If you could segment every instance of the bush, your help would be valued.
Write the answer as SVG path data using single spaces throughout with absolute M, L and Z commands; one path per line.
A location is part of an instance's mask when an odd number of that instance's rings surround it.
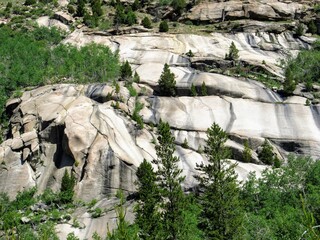
M 36 4 L 36 0 L 26 0 L 24 4 L 24 5 L 28 6 Z
M 69 13 L 72 14 L 74 14 L 76 11 L 75 7 L 73 5 L 69 4 L 68 4 L 67 8 Z
M 194 57 L 194 55 L 192 51 L 190 50 L 185 54 L 189 57 Z
M 101 216 L 103 212 L 101 208 L 95 208 L 91 213 L 91 217 L 93 218 L 97 218 Z
M 308 31 L 313 34 L 316 34 L 317 32 L 317 27 L 313 20 L 311 20 L 308 25 Z
M 140 101 L 136 101 L 134 110 L 132 115 L 132 119 L 137 122 L 138 125 L 140 129 L 143 129 L 144 124 L 142 116 L 138 113 L 143 109 L 144 105 L 145 104 L 138 102 Z
M 168 32 L 169 31 L 169 27 L 167 21 L 161 21 L 160 25 L 159 26 L 159 32 Z
M 144 17 L 141 23 L 143 27 L 150 29 L 152 28 L 151 20 L 146 16 L 147 17 Z
M 295 34 L 298 36 L 302 36 L 304 33 L 304 25 L 301 23 L 299 23 L 295 31 Z

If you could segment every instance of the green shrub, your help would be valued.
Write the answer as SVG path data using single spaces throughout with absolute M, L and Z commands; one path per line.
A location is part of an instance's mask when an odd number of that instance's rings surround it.
M 140 129 L 143 129 L 144 124 L 142 116 L 138 113 L 143 109 L 144 105 L 145 104 L 138 102 L 140 101 L 136 101 L 134 110 L 132 115 L 132 119 L 137 122 L 138 125 Z
M 190 91 L 191 92 L 191 96 L 195 97 L 196 96 L 198 95 L 197 92 L 195 85 L 192 83 Z
M 244 149 L 242 155 L 243 161 L 247 163 L 251 162 L 251 157 L 252 155 L 248 140 L 245 140 L 244 143 Z
M 185 137 L 183 144 L 182 142 L 181 147 L 185 148 L 189 148 L 188 142 L 186 138 Z
M 76 180 L 73 174 L 69 174 L 67 170 L 65 170 L 62 180 L 61 184 L 60 193 L 60 201 L 63 203 L 69 203 L 73 201 L 74 192 L 74 188 L 76 183 Z
M 308 25 L 308 30 L 310 33 L 315 34 L 317 33 L 317 27 L 314 21 L 312 20 L 311 20 Z
M 239 59 L 239 51 L 236 47 L 233 41 L 232 41 L 231 45 L 230 45 L 228 54 L 226 54 L 225 59 L 228 60 L 232 60 L 234 61 Z
M 201 86 L 201 96 L 207 96 L 208 95 L 207 90 L 207 88 L 205 82 L 203 82 Z
M 159 27 L 159 32 L 168 32 L 169 31 L 169 27 L 167 21 L 161 21 Z
M 135 71 L 133 79 L 133 82 L 138 83 L 140 82 L 140 78 L 139 74 Z
M 93 218 L 97 218 L 101 216 L 103 212 L 101 208 L 95 208 L 91 213 L 91 217 Z
M 295 31 L 295 34 L 298 36 L 302 36 L 304 33 L 304 25 L 301 23 L 299 23 Z
M 123 79 L 127 79 L 132 77 L 132 70 L 130 65 L 128 61 L 126 60 L 121 66 L 120 70 L 121 74 L 121 78 Z
M 194 57 L 194 55 L 192 51 L 190 50 L 185 54 L 189 57 Z
M 146 16 L 147 17 L 144 17 L 141 23 L 143 27 L 150 29 L 152 28 L 151 20 Z
M 128 83 L 127 88 L 129 91 L 130 97 L 136 97 L 138 95 L 136 89 L 131 85 L 133 84 L 129 84 Z
M 67 8 L 69 13 L 73 15 L 74 13 L 75 15 L 76 10 L 74 6 L 70 4 L 68 4 Z
M 36 0 L 26 0 L 24 4 L 24 5 L 28 6 L 36 4 Z
M 137 22 L 137 18 L 135 14 L 132 10 L 133 9 L 129 8 L 126 14 L 126 25 L 127 23 L 130 27 L 131 26 Z

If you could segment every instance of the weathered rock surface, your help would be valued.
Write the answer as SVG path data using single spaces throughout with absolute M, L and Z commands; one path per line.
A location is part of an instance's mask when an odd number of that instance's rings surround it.
M 306 3 L 299 3 L 290 1 L 286 2 L 274 0 L 270 1 L 260 1 L 252 0 L 244 1 L 230 0 L 232 1 L 214 2 L 204 2 L 197 5 L 192 8 L 182 19 L 185 20 L 197 21 L 206 22 L 217 22 L 231 20 L 241 19 L 264 20 L 291 20 L 301 16 L 301 14 L 306 12 L 310 6 Z
M 231 147 L 234 159 L 241 160 L 244 140 L 248 140 L 253 151 L 251 163 L 239 163 L 237 170 L 240 180 L 245 179 L 249 171 L 256 171 L 258 175 L 266 166 L 253 163 L 260 163 L 256 152 L 265 139 L 269 139 L 281 157 L 285 157 L 289 152 L 307 154 L 316 158 L 320 157 L 320 105 L 305 106 L 304 99 L 298 98 L 284 99 L 275 92 L 253 80 L 227 76 L 215 73 L 202 72 L 191 67 L 192 63 L 198 59 L 223 60 L 232 41 L 236 44 L 242 61 L 261 67 L 282 79 L 282 73 L 276 62 L 290 53 L 294 55 L 302 47 L 308 48 L 312 38 L 294 38 L 291 33 L 242 33 L 230 34 L 214 33 L 209 36 L 156 34 L 146 33 L 121 36 L 108 36 L 75 30 L 64 42 L 81 46 L 90 42 L 100 43 L 119 51 L 121 59 L 127 59 L 140 76 L 141 82 L 133 86 L 141 93 L 138 98 L 132 97 L 122 81 L 119 94 L 111 84 L 101 84 L 83 85 L 63 84 L 41 87 L 25 92 L 21 98 L 8 101 L 7 110 L 11 116 L 8 139 L 0 145 L 0 192 L 5 191 L 12 197 L 20 190 L 36 185 L 40 192 L 47 188 L 59 191 L 63 173 L 66 168 L 72 169 L 77 178 L 76 195 L 83 200 L 100 199 L 113 194 L 120 188 L 129 193 L 135 192 L 135 170 L 144 158 L 151 162 L 156 156 L 154 141 L 157 137 L 153 126 L 161 119 L 169 122 L 176 138 L 176 153 L 180 158 L 180 165 L 186 178 L 184 185 L 185 189 L 191 189 L 196 183 L 194 177 L 196 164 L 206 160 L 206 156 L 200 153 L 205 143 L 206 136 L 205 131 L 215 121 L 231 135 L 226 145 Z M 157 82 L 161 74 L 164 63 L 168 63 L 175 76 L 180 97 L 172 98 L 157 96 Z M 106 214 L 102 217 L 104 225 L 99 224 L 99 219 L 92 220 L 85 209 L 76 214 L 86 226 L 76 233 L 83 238 L 90 238 L 95 230 L 105 228 L 105 222 L 113 221 L 114 213 Z M 131 117 L 136 101 L 143 103 L 145 107 L 140 111 L 146 127 L 140 131 Z M 199 88 L 205 82 L 209 96 L 191 97 L 189 92 L 192 83 Z M 58 226 L 63 238 L 65 232 L 71 229 L 70 224 L 63 224 Z M 196 55 L 191 59 L 185 55 L 190 49 Z M 188 148 L 182 148 L 185 138 L 188 142 Z M 119 109 L 113 107 L 116 101 L 120 102 Z

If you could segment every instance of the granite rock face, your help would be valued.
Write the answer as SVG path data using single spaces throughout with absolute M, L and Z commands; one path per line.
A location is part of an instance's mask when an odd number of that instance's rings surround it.
M 276 0 L 268 1 L 258 1 L 254 0 L 242 1 L 232 0 L 230 1 L 218 1 L 204 2 L 197 5 L 192 8 L 182 19 L 187 20 L 205 22 L 217 22 L 233 20 L 246 19 L 256 20 L 260 21 L 269 20 L 281 21 L 286 20 L 292 20 L 297 18 L 301 16 L 301 14 L 306 12 L 310 7 L 306 1 L 306 3 L 289 1 L 280 1 Z
M 176 155 L 180 157 L 180 165 L 186 178 L 183 186 L 187 192 L 197 184 L 194 177 L 196 164 L 207 160 L 202 151 L 206 138 L 205 130 L 215 122 L 228 132 L 230 137 L 227 144 L 232 150 L 234 161 L 238 161 L 237 173 L 240 180 L 244 180 L 250 171 L 255 171 L 258 176 L 265 167 L 257 157 L 258 150 L 266 138 L 270 141 L 276 154 L 281 158 L 285 159 L 288 153 L 307 154 L 316 158 L 320 157 L 320 105 L 305 106 L 306 99 L 302 97 L 283 98 L 275 92 L 256 80 L 205 71 L 195 67 L 200 65 L 213 69 L 230 64 L 223 59 L 232 41 L 238 47 L 241 63 L 259 67 L 281 81 L 283 77 L 278 62 L 289 54 L 295 55 L 302 48 L 308 48 L 313 39 L 304 37 L 296 38 L 289 32 L 283 32 L 279 34 L 266 32 L 252 33 L 214 33 L 204 36 L 183 34 L 179 35 L 144 33 L 119 36 L 107 36 L 75 30 L 64 42 L 80 46 L 93 42 L 104 44 L 114 50 L 118 50 L 121 60 L 129 60 L 132 67 L 140 76 L 141 82 L 132 84 L 138 93 L 138 97 L 131 97 L 124 82 L 119 82 L 121 91 L 117 92 L 112 83 L 86 85 L 60 84 L 40 87 L 24 92 L 21 98 L 11 99 L 7 102 L 7 111 L 10 116 L 9 132 L 6 139 L 0 146 L 0 192 L 7 192 L 11 198 L 24 189 L 36 185 L 40 193 L 47 187 L 59 192 L 64 169 L 72 169 L 77 179 L 75 190 L 77 197 L 87 201 L 94 199 L 102 199 L 101 206 L 115 203 L 111 201 L 104 203 L 106 196 L 112 196 L 119 188 L 130 194 L 135 191 L 135 171 L 144 158 L 151 161 L 156 158 L 155 145 L 157 137 L 155 127 L 161 119 L 170 123 L 176 142 Z M 90 238 L 95 231 L 104 235 L 106 223 L 114 224 L 114 212 L 99 218 L 103 224 L 91 219 L 85 209 L 74 214 L 85 227 L 76 234 L 82 238 Z M 161 74 L 164 63 L 168 63 L 175 77 L 179 97 L 162 97 L 158 95 L 157 82 Z M 140 129 L 136 122 L 131 119 L 137 100 L 144 105 L 140 113 L 144 122 L 144 128 Z M 252 152 L 251 163 L 242 163 L 243 142 L 248 139 Z M 190 89 L 193 84 L 199 90 L 204 82 L 207 88 L 208 96 L 190 97 Z M 64 224 L 57 226 L 62 239 L 70 227 Z M 190 50 L 195 54 L 191 59 L 185 54 Z M 188 147 L 184 148 L 184 141 L 188 141 Z

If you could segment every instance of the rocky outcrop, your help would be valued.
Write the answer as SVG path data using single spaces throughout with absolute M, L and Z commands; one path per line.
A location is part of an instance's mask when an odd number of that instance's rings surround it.
M 233 41 L 239 50 L 240 59 L 243 64 L 250 64 L 263 69 L 281 81 L 283 77 L 277 62 L 289 54 L 296 54 L 300 48 L 308 48 L 313 39 L 305 37 L 295 38 L 289 31 L 279 34 L 267 32 L 249 33 L 214 33 L 204 36 L 182 34 L 178 35 L 145 33 L 122 36 L 110 36 L 75 30 L 64 42 L 80 46 L 93 42 L 100 43 L 119 51 L 120 58 L 128 60 L 133 68 L 140 76 L 141 82 L 132 84 L 138 93 L 138 97 L 131 97 L 124 82 L 119 82 L 121 90 L 117 93 L 112 83 L 87 85 L 61 84 L 40 87 L 24 92 L 22 97 L 8 101 L 6 110 L 10 116 L 10 122 L 7 138 L 0 146 L 0 192 L 7 192 L 12 197 L 25 188 L 37 186 L 39 192 L 51 187 L 55 192 L 59 190 L 64 169 L 72 169 L 77 179 L 75 190 L 77 197 L 87 201 L 94 198 L 103 200 L 96 206 L 107 207 L 114 204 L 114 200 L 103 199 L 121 189 L 132 194 L 135 190 L 135 170 L 144 158 L 151 162 L 156 158 L 155 145 L 157 137 L 155 127 L 161 119 L 169 122 L 176 140 L 176 155 L 180 157 L 179 165 L 186 177 L 184 184 L 186 190 L 192 189 L 197 183 L 194 177 L 196 164 L 208 161 L 203 153 L 206 136 L 205 131 L 215 121 L 229 133 L 228 145 L 232 151 L 234 161 L 238 161 L 237 173 L 240 180 L 244 180 L 250 171 L 255 171 L 258 176 L 265 167 L 258 159 L 257 153 L 266 138 L 271 142 L 275 153 L 284 160 L 288 153 L 307 154 L 316 158 L 320 157 L 320 105 L 305 106 L 306 97 L 296 97 L 287 99 L 253 79 L 202 71 L 193 67 L 199 63 L 213 69 L 233 63 L 225 62 L 224 57 Z M 57 228 L 61 238 L 65 238 L 64 232 L 74 231 L 82 238 L 90 238 L 95 230 L 104 236 L 106 222 L 115 223 L 114 210 L 104 214 L 100 219 L 92 219 L 86 209 L 79 209 L 74 215 L 80 220 L 84 229 L 73 229 L 70 224 L 60 224 Z M 157 82 L 161 74 L 164 63 L 169 63 L 171 71 L 175 74 L 179 98 L 162 97 L 158 95 Z M 140 112 L 145 126 L 142 130 L 131 118 L 137 100 L 145 106 Z M 244 140 L 248 140 L 252 152 L 251 163 L 241 163 Z M 192 83 L 199 90 L 204 82 L 207 88 L 208 96 L 190 97 L 190 90 Z M 195 54 L 192 58 L 185 55 L 190 50 Z M 188 148 L 183 144 L 187 140 Z
M 113 85 L 60 85 L 46 86 L 25 92 L 21 98 L 10 100 L 7 104 L 7 110 L 11 117 L 8 138 L 0 147 L 0 160 L 2 168 L 0 172 L 0 190 L 8 192 L 12 196 L 24 188 L 37 185 L 40 192 L 48 187 L 58 191 L 64 168 L 72 168 L 77 176 L 78 183 L 76 189 L 77 196 L 86 200 L 94 198 L 99 199 L 114 192 L 119 188 L 130 192 L 134 192 L 135 169 L 144 158 L 150 161 L 156 157 L 154 146 L 155 132 L 150 126 L 156 125 L 160 118 L 169 122 L 173 129 L 176 137 L 177 151 L 186 177 L 185 188 L 194 186 L 195 164 L 207 159 L 197 151 L 204 146 L 205 131 L 214 122 L 219 123 L 231 136 L 228 145 L 233 149 L 234 159 L 241 160 L 244 139 L 248 139 L 253 150 L 258 149 L 266 137 L 273 142 L 283 156 L 290 152 L 308 154 L 319 158 L 319 106 L 304 106 L 303 99 L 286 101 L 275 92 L 253 80 L 199 71 L 190 67 L 193 61 L 210 59 L 222 61 L 233 40 L 240 51 L 240 60 L 263 68 L 281 79 L 281 72 L 277 64 L 278 59 L 289 53 L 294 54 L 302 47 L 308 47 L 312 39 L 295 38 L 289 33 L 276 34 L 266 33 L 242 33 L 230 34 L 214 33 L 209 36 L 156 34 L 146 33 L 122 36 L 107 36 L 83 33 L 79 30 L 72 33 L 65 42 L 78 45 L 83 45 L 93 41 L 104 44 L 119 52 L 121 59 L 128 59 L 136 72 L 140 75 L 141 83 L 134 86 L 140 94 L 139 98 L 130 97 L 129 91 L 122 85 L 120 93 L 116 93 Z M 168 98 L 157 96 L 157 82 L 161 74 L 164 63 L 169 63 L 171 71 L 175 73 L 179 98 Z M 130 117 L 136 101 L 143 103 L 145 107 L 140 112 L 147 127 L 140 131 Z M 207 87 L 209 97 L 190 97 L 190 90 L 192 83 L 199 89 L 204 82 Z M 180 147 L 186 138 L 189 143 L 189 149 Z M 195 56 L 191 59 L 184 54 L 191 49 Z M 252 154 L 252 162 L 259 163 L 256 153 Z M 214 67 L 214 61 L 206 61 Z
M 274 20 L 278 21 L 291 20 L 299 18 L 310 8 L 309 3 L 301 3 L 289 1 L 284 2 L 275 0 L 276 1 L 257 1 L 253 0 L 245 1 L 230 0 L 232 1 L 214 2 L 205 2 L 198 4 L 191 9 L 186 15 L 180 19 L 184 21 L 189 20 L 196 22 L 221 22 L 231 20 L 248 19 L 261 21 L 268 20 Z

